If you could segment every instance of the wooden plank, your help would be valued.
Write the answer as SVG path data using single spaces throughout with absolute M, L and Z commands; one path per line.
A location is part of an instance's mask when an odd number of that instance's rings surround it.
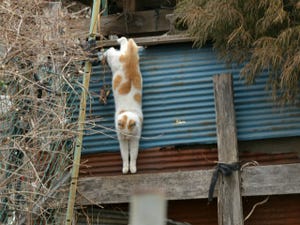
M 141 46 L 149 46 L 165 44 L 180 43 L 192 42 L 192 39 L 186 35 L 181 34 L 179 35 L 172 35 L 152 36 L 136 38 L 133 38 L 138 45 Z M 104 40 L 102 41 L 98 41 L 97 43 L 97 47 L 100 48 L 105 48 L 119 46 L 119 45 L 116 40 Z
M 79 193 L 83 195 L 82 197 L 77 199 L 77 202 L 84 205 L 92 202 L 101 203 L 114 203 L 129 202 L 129 198 L 135 191 L 145 189 L 151 188 L 159 190 L 165 193 L 165 195 L 168 200 L 180 199 L 207 198 L 207 192 L 212 174 L 212 170 L 201 170 L 199 171 L 186 171 L 169 173 L 149 174 L 138 174 L 132 175 L 110 176 L 100 177 L 80 178 L 78 187 Z
M 233 99 L 233 93 L 232 76 L 229 74 L 224 74 L 220 75 L 213 76 L 214 87 L 215 105 L 216 116 L 217 134 L 217 138 L 218 152 L 219 162 L 229 163 L 238 162 L 238 156 L 237 137 L 236 128 L 235 113 Z
M 217 134 L 218 156 L 219 162 L 226 163 L 234 163 L 239 161 L 238 155 L 237 138 L 234 103 L 233 102 L 233 91 L 232 76 L 229 74 L 223 74 L 221 75 L 217 75 L 213 77 L 214 86 L 215 106 L 216 114 Z M 235 171 L 229 176 L 219 175 L 219 180 L 220 178 L 218 194 L 218 225 L 240 225 L 244 224 L 240 182 L 240 171 Z
M 173 200 L 196 199 L 207 199 L 209 186 L 213 170 L 196 170 L 194 171 L 188 171 L 148 174 L 142 174 L 111 176 L 80 178 L 78 184 L 78 193 L 76 203 L 79 205 L 104 204 L 129 202 L 130 196 L 137 190 L 150 187 L 159 189 L 165 192 L 166 200 Z M 259 166 L 245 168 L 241 174 L 242 186 L 242 196 L 280 195 L 283 194 L 300 194 L 300 163 L 296 164 Z M 62 196 L 57 198 L 64 198 Z
M 242 173 L 242 181 L 243 179 L 242 189 L 243 195 L 247 196 L 268 195 L 296 194 L 300 194 L 300 164 L 286 164 L 288 165 L 265 166 L 261 166 L 249 168 L 245 169 Z
M 165 35 L 153 36 L 141 37 L 133 38 L 138 45 L 143 46 L 149 46 L 165 44 L 180 43 L 186 43 L 190 42 L 190 43 L 194 40 L 186 34 L 175 34 L 173 35 Z M 88 37 L 89 25 L 90 19 L 82 18 L 80 19 L 70 19 L 68 22 L 67 33 L 73 38 L 79 38 L 83 40 Z M 119 45 L 116 40 L 100 40 L 102 41 L 97 41 L 97 47 L 100 48 L 104 48 L 116 46 L 120 46 Z M 105 17 L 101 17 L 101 21 L 103 18 Z
M 169 30 L 170 26 L 168 20 L 166 19 L 166 15 L 172 13 L 172 10 L 164 9 L 154 10 L 140 11 L 122 14 L 116 14 L 105 16 L 101 18 L 101 35 L 105 36 L 112 35 L 138 34 L 144 33 L 165 32 Z

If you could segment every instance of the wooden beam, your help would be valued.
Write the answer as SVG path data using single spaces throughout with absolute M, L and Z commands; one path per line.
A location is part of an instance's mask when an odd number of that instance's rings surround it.
M 192 38 L 188 36 L 189 35 L 182 33 L 184 34 L 178 34 L 153 36 L 141 37 L 133 38 L 138 45 L 143 46 L 149 46 L 165 44 L 180 43 L 192 43 Z M 87 19 L 84 18 L 80 19 L 69 19 L 68 24 L 67 31 L 69 35 L 74 38 L 81 38 L 79 39 L 84 40 L 88 37 L 89 26 L 88 26 L 90 19 Z M 102 41 L 97 41 L 97 47 L 100 48 L 106 48 L 115 46 L 119 46 L 119 45 L 116 40 L 100 40 Z M 103 18 L 105 17 L 101 17 L 101 21 Z
M 261 166 L 248 168 L 244 169 L 241 177 L 243 181 L 242 186 L 242 195 L 248 196 L 269 195 L 297 194 L 300 194 L 300 163 L 296 164 L 291 164 L 271 166 Z
M 181 34 L 179 35 L 169 35 L 155 36 L 143 37 L 137 38 L 133 38 L 137 44 L 137 45 L 142 46 L 149 46 L 165 44 L 180 43 L 185 43 L 192 42 L 192 39 L 186 35 Z M 97 47 L 100 48 L 105 48 L 119 46 L 118 42 L 115 40 L 103 40 L 97 42 Z
M 200 171 L 182 172 L 151 174 L 124 175 L 118 176 L 93 177 L 80 179 L 78 189 L 79 193 L 83 195 L 82 198 L 77 199 L 78 203 L 83 204 L 91 204 L 91 202 L 102 203 L 113 203 L 128 202 L 131 195 L 133 195 L 136 190 L 148 189 L 150 187 L 154 189 L 160 190 L 165 193 L 167 200 L 176 199 L 184 199 L 199 198 L 207 198 L 207 192 L 211 177 L 212 171 L 210 170 L 202 170 Z
M 218 154 L 219 162 L 230 163 L 239 162 L 237 143 L 237 137 L 235 116 L 235 112 L 233 100 L 233 93 L 232 76 L 229 74 L 223 74 L 221 75 L 217 75 L 213 77 L 214 86 L 215 106 L 216 115 L 217 135 Z
M 233 100 L 233 85 L 232 76 L 229 74 L 223 74 L 221 75 L 217 75 L 213 77 L 214 86 L 215 106 L 216 114 L 217 134 L 218 156 L 219 162 L 226 163 L 234 163 L 239 162 L 237 142 L 237 137 L 234 105 Z M 220 175 L 219 177 L 218 208 L 218 225 L 244 225 L 240 181 L 240 171 L 235 171 L 229 176 Z
M 168 20 L 166 19 L 166 15 L 172 13 L 172 10 L 164 9 L 158 10 L 152 10 L 132 12 L 120 14 L 116 14 L 105 16 L 101 18 L 101 35 L 105 36 L 112 35 L 140 34 L 144 33 L 165 32 L 169 30 L 170 25 Z
M 78 184 L 78 193 L 76 203 L 79 205 L 118 203 L 129 202 L 130 197 L 136 190 L 147 189 L 148 187 L 160 189 L 165 192 L 166 200 L 173 200 L 196 199 L 204 199 L 208 197 L 208 190 L 213 170 L 196 170 L 194 171 L 185 171 L 164 173 L 111 176 L 96 177 L 80 178 Z M 298 164 L 276 165 L 249 167 L 244 169 L 241 174 L 242 186 L 242 196 L 280 195 L 283 194 L 300 194 L 300 163 Z M 58 198 L 64 198 L 62 196 Z

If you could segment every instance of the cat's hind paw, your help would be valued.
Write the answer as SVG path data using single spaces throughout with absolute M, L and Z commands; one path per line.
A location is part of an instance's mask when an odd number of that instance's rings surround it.
M 132 173 L 136 173 L 137 171 L 137 170 L 136 166 L 132 166 L 131 164 L 130 169 L 131 174 Z
M 123 166 L 122 171 L 123 174 L 127 174 L 129 170 L 128 166 Z

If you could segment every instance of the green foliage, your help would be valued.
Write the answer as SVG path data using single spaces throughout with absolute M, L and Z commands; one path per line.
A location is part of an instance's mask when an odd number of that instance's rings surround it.
M 288 102 L 295 101 L 299 91 L 300 65 L 300 0 L 189 0 L 180 0 L 177 5 L 175 13 L 188 28 L 187 32 L 194 40 L 195 45 L 199 47 L 203 46 L 207 41 L 212 41 L 215 49 L 217 49 L 221 57 L 229 63 L 236 62 L 244 65 L 240 75 L 250 84 L 254 82 L 256 77 L 263 71 L 269 71 L 269 81 L 268 88 L 272 88 L 274 98 Z

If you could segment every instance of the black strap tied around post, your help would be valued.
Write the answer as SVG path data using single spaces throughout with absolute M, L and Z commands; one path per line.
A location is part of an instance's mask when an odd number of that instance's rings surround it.
M 209 189 L 208 202 L 210 202 L 213 200 L 213 196 L 216 184 L 218 179 L 219 173 L 221 173 L 225 176 L 230 176 L 234 170 L 235 171 L 240 170 L 240 166 L 241 167 L 239 162 L 235 162 L 237 163 L 228 164 L 224 163 L 218 163 L 216 167 L 214 172 L 213 173 Z

